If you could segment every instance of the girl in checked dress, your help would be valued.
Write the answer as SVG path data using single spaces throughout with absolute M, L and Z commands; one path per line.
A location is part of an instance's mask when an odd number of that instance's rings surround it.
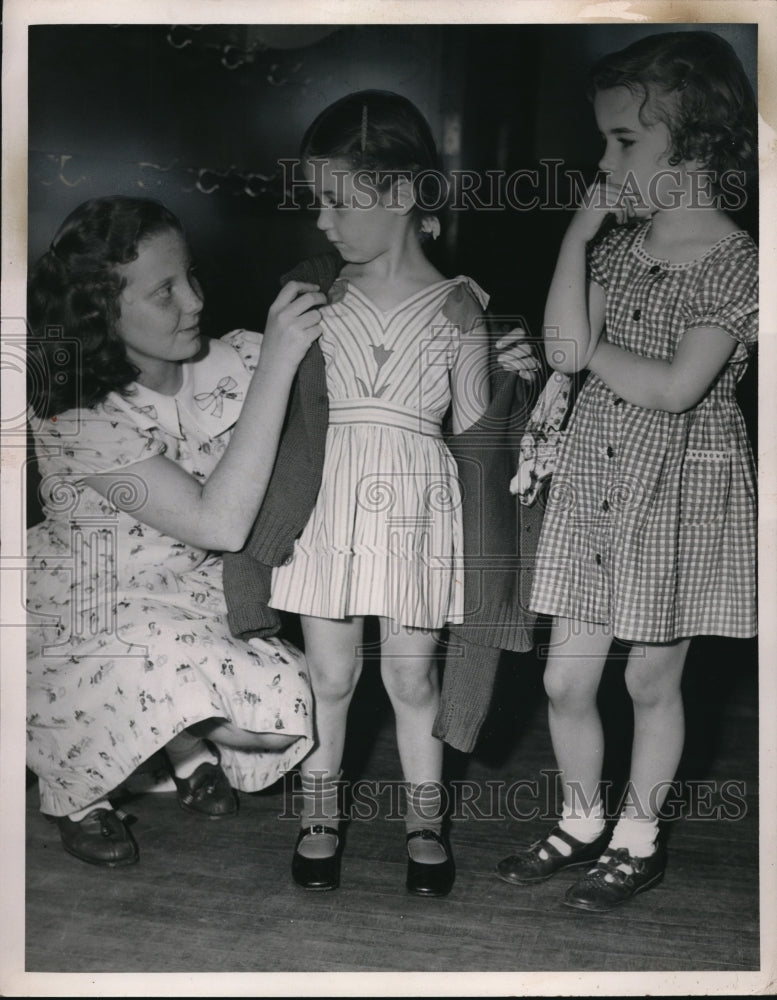
M 531 607 L 554 618 L 546 675 L 550 729 L 564 794 L 562 820 L 544 839 L 498 863 L 499 877 L 519 886 L 539 882 L 565 867 L 596 863 L 566 894 L 567 906 L 602 912 L 659 883 L 666 861 L 658 836 L 658 814 L 678 765 L 685 736 L 680 680 L 692 636 L 708 634 L 745 638 L 756 635 L 756 528 L 754 463 L 735 393 L 757 339 L 757 250 L 751 238 L 720 208 L 716 193 L 742 191 L 743 171 L 753 163 L 756 147 L 754 99 L 748 80 L 732 48 L 714 33 L 690 31 L 650 36 L 600 61 L 592 72 L 594 112 L 606 146 L 600 164 L 605 178 L 575 215 L 563 241 L 544 316 L 546 352 L 550 365 L 568 374 L 587 368 L 590 374 L 577 400 L 555 476 L 541 536 Z M 634 732 L 628 795 L 611 837 L 606 828 L 599 788 L 604 747 L 595 697 L 613 638 L 630 645 L 626 682 L 634 707 Z M 614 211 L 616 225 L 601 239 L 600 225 Z

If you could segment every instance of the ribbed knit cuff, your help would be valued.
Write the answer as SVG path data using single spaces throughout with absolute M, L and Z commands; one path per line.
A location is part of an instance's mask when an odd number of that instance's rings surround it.
M 464 644 L 463 655 L 451 655 L 447 658 L 444 671 L 440 706 L 432 730 L 434 737 L 443 740 L 455 749 L 465 752 L 471 752 L 476 744 L 479 733 L 490 707 L 497 670 L 502 651 L 498 648 L 474 645 L 463 640 L 455 639 Z

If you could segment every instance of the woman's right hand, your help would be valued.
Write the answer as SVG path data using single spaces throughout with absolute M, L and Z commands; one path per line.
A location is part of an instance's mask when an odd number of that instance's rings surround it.
M 282 289 L 269 309 L 260 356 L 260 365 L 265 368 L 277 365 L 287 366 L 296 370 L 311 345 L 322 334 L 320 307 L 326 303 L 326 295 L 320 291 L 317 285 L 291 280 Z

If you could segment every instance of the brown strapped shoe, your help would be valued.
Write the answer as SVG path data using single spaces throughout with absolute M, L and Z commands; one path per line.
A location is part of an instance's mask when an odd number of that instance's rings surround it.
M 507 857 L 497 864 L 496 873 L 499 878 L 511 884 L 520 885 L 530 885 L 546 880 L 560 870 L 589 864 L 599 858 L 609 842 L 610 833 L 606 827 L 594 841 L 589 843 L 580 842 L 557 825 L 548 835 L 515 854 Z M 571 849 L 570 855 L 564 855 L 549 841 L 552 836 L 567 844 Z
M 567 906 L 592 912 L 606 912 L 625 903 L 634 896 L 655 886 L 663 879 L 666 863 L 665 850 L 659 846 L 653 855 L 646 857 L 632 856 L 626 848 L 607 850 L 592 869 L 567 891 L 564 902 Z

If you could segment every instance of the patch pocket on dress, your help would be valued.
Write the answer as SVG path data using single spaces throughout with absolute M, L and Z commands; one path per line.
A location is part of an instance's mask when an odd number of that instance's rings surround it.
M 726 511 L 731 477 L 731 453 L 724 451 L 690 450 L 686 453 L 681 480 L 680 522 L 687 524 L 709 524 L 723 519 Z

